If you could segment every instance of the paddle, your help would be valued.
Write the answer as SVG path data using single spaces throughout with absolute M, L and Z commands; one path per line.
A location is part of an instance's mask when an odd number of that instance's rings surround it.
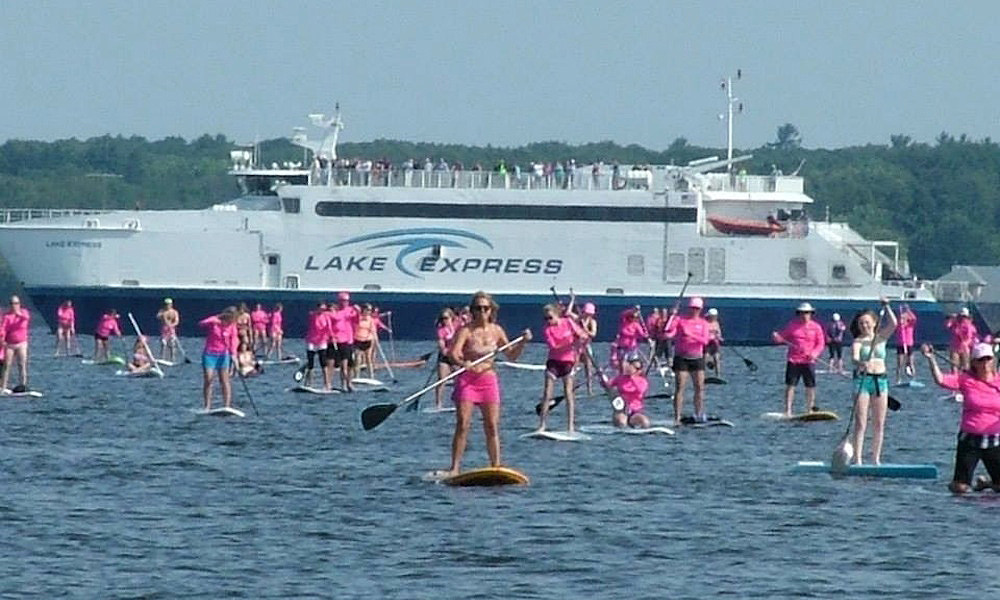
M 752 361 L 739 352 L 734 346 L 729 346 L 727 347 L 740 358 L 751 373 L 757 372 L 758 366 Z
M 127 315 L 136 333 L 144 351 L 145 351 L 150 362 L 151 366 L 150 370 L 156 373 L 161 377 L 163 376 L 163 372 L 159 367 L 154 356 L 151 351 L 138 325 L 131 312 L 128 312 Z
M 427 392 L 456 377 L 467 370 L 467 367 L 462 367 L 433 383 L 414 393 L 397 403 L 372 405 L 364 409 L 361 414 L 361 421 L 363 429 L 367 431 L 376 427 L 386 420 L 392 413 L 400 407 L 414 401 Z M 505 344 L 499 348 L 473 361 L 468 365 L 471 367 L 491 359 L 500 352 L 507 349 L 524 340 L 525 336 L 521 335 Z
M 433 364 L 430 369 L 427 377 L 423 386 L 425 387 L 429 385 L 432 378 L 436 375 L 437 371 L 437 364 Z M 419 410 L 420 396 L 414 402 L 407 406 L 407 412 L 415 412 Z
M 693 276 L 693 272 L 687 272 L 686 278 L 678 296 L 675 301 L 672 314 L 669 315 L 666 322 L 663 327 L 664 331 L 668 328 L 678 313 L 683 298 L 690 281 Z M 652 367 L 654 363 L 655 353 L 656 352 L 655 343 L 651 341 L 653 346 L 647 366 L 644 373 L 644 376 L 648 376 L 649 371 Z
M 398 382 L 387 359 L 383 349 L 382 348 L 378 338 L 377 330 L 373 342 L 378 350 L 380 356 L 394 384 Z
M 176 347 L 179 351 L 185 364 L 191 364 L 192 360 L 188 357 L 182 345 L 181 345 L 179 337 L 175 334 L 173 338 L 172 337 L 172 342 Z

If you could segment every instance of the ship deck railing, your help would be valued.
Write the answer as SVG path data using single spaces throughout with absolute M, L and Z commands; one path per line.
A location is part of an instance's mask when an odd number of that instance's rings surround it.
M 320 186 L 432 188 L 476 189 L 573 190 L 648 190 L 652 184 L 652 173 L 646 170 L 641 176 L 622 171 L 617 175 L 606 172 L 591 173 L 578 169 L 574 172 L 507 171 L 465 170 L 432 170 L 397 168 L 387 170 L 381 169 L 364 170 L 343 168 L 325 169 L 313 169 L 310 175 L 310 184 Z
M 110 213 L 112 210 L 102 209 L 58 209 L 36 208 L 4 208 L 0 210 L 0 224 L 8 224 L 40 219 L 47 219 L 72 216 L 81 216 Z

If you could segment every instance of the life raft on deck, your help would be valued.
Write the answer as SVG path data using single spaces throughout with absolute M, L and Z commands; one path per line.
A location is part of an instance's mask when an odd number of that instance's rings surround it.
M 786 231 L 786 226 L 777 221 L 761 220 L 721 217 L 706 217 L 715 229 L 724 234 L 735 235 L 751 235 L 760 236 L 769 235 Z

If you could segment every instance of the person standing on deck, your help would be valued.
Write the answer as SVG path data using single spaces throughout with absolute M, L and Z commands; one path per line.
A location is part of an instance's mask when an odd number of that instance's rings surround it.
M 772 340 L 778 344 L 784 344 L 788 346 L 785 376 L 785 416 L 791 416 L 796 386 L 801 378 L 805 387 L 807 413 L 815 410 L 815 378 L 814 363 L 822 353 L 825 346 L 825 333 L 822 327 L 813 320 L 814 309 L 809 302 L 803 302 L 796 308 L 796 317 L 781 330 L 772 332 Z
M 20 383 L 13 391 L 22 392 L 27 390 L 28 380 L 28 343 L 30 319 L 30 313 L 27 308 L 22 307 L 18 295 L 10 296 L 10 309 L 5 313 L 0 321 L 0 339 L 4 348 L 4 367 L 0 387 L 0 392 L 9 394 L 8 383 L 11 370 L 16 363 L 19 371 Z
M 175 351 L 179 343 L 177 337 L 177 328 L 179 324 L 179 314 L 173 305 L 172 299 L 168 297 L 164 299 L 162 308 L 157 313 L 156 317 L 160 324 L 160 333 L 161 355 L 164 359 L 172 362 L 176 362 L 176 356 Z
M 684 399 L 684 389 L 689 378 L 693 383 L 694 422 L 703 422 L 707 420 L 704 395 L 705 381 L 705 348 L 711 338 L 708 322 L 699 314 L 704 305 L 703 298 L 695 296 L 688 301 L 687 315 L 676 316 L 670 320 L 665 330 L 665 336 L 674 342 L 675 353 L 672 366 L 675 375 L 676 387 L 674 398 L 674 420 L 676 425 L 682 425 L 682 410 Z

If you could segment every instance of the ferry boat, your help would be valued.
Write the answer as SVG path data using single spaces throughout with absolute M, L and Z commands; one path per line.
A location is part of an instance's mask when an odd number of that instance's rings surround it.
M 244 192 L 237 199 L 200 210 L 74 211 L 4 211 L 0 228 L 0 250 L 37 308 L 52 327 L 57 306 L 68 298 L 76 304 L 79 331 L 87 331 L 106 307 L 135 313 L 145 329 L 156 332 L 153 315 L 169 295 L 182 313 L 182 334 L 198 334 L 196 320 L 236 302 L 283 303 L 287 336 L 303 334 L 306 314 L 319 301 L 333 299 L 340 290 L 350 291 L 355 302 L 369 302 L 391 313 L 396 338 L 429 339 L 440 308 L 465 304 L 476 289 L 492 292 L 502 306 L 499 317 L 510 333 L 541 324 L 541 306 L 573 288 L 579 301 L 598 305 L 601 340 L 614 334 L 620 312 L 628 307 L 671 307 L 687 281 L 686 296 L 697 295 L 719 311 L 727 343 L 770 343 L 770 332 L 786 323 L 802 300 L 814 304 L 820 320 L 874 306 L 880 296 L 907 303 L 919 315 L 934 316 L 924 338 L 937 336 L 940 309 L 926 286 L 908 273 L 895 241 L 866 241 L 847 224 L 811 219 L 812 199 L 804 193 L 802 178 L 794 174 L 749 175 L 732 168 L 748 157 L 700 160 L 687 165 L 584 166 L 547 176 L 542 170 L 456 171 L 431 162 L 387 168 L 362 161 L 347 170 L 335 153 L 342 123 L 339 111 L 332 117 L 309 115 L 326 132 L 321 141 L 310 140 L 300 128 L 291 141 L 307 150 L 308 163 L 262 165 L 255 152 L 233 150 L 231 172 Z M 766 230 L 741 224 L 767 224 Z

